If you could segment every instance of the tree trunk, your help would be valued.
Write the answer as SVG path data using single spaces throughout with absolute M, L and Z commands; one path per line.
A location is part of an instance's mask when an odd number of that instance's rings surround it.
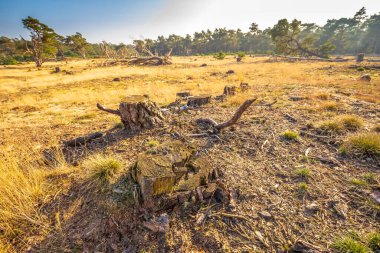
M 159 107 L 155 103 L 151 101 L 145 96 L 136 95 L 127 97 L 124 101 L 119 104 L 119 110 L 114 110 L 105 108 L 99 104 L 96 106 L 101 110 L 120 116 L 125 129 L 126 131 L 136 132 L 140 131 L 144 129 L 148 129 L 156 127 L 162 125 L 165 119 Z

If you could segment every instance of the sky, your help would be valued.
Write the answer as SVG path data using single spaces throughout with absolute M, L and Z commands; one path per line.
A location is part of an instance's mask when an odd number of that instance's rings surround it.
M 262 29 L 272 26 L 280 19 L 285 18 L 292 19 L 296 18 L 304 22 L 322 25 L 329 19 L 345 17 L 351 17 L 363 6 L 367 8 L 367 14 L 380 13 L 380 0 L 265 0 L 0 0 L 0 36 L 15 37 L 23 36 L 25 39 L 28 35 L 28 31 L 24 29 L 21 20 L 27 16 L 31 16 L 38 19 L 52 28 L 59 34 L 64 36 L 80 32 L 89 42 L 96 43 L 104 40 L 114 43 L 129 43 L 136 39 L 143 39 L 148 38 L 155 39 L 160 35 L 168 36 L 170 34 L 184 35 L 203 30 L 225 27 L 229 29 L 235 29 L 239 28 L 246 32 L 253 21 Z

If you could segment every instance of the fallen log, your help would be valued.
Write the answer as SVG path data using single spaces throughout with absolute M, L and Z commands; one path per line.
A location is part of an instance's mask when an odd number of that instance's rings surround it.
M 90 142 L 95 139 L 100 138 L 103 136 L 103 133 L 99 132 L 97 132 L 84 136 L 79 137 L 68 141 L 64 141 L 63 143 L 65 146 L 72 147 L 83 145 L 89 142 Z
M 191 97 L 188 99 L 187 106 L 192 107 L 196 107 L 201 106 L 205 104 L 210 103 L 211 99 L 211 95 L 203 95 L 199 96 Z
M 167 65 L 171 64 L 168 57 L 162 57 L 154 56 L 152 57 L 139 57 L 133 58 L 128 61 L 128 65 Z

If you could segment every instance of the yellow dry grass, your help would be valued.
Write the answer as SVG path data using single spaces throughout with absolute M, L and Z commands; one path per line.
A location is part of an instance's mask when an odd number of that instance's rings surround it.
M 109 107 L 115 107 L 126 95 L 141 94 L 149 94 L 152 100 L 162 105 L 175 101 L 175 94 L 180 91 L 189 90 L 195 95 L 200 94 L 220 95 L 226 85 L 238 85 L 242 82 L 247 82 L 252 86 L 251 90 L 227 100 L 221 106 L 238 106 L 249 97 L 256 96 L 264 100 L 270 100 L 276 97 L 286 96 L 296 89 L 304 95 L 317 98 L 310 101 L 310 108 L 320 107 L 334 109 L 337 103 L 329 100 L 331 94 L 338 90 L 343 91 L 348 90 L 357 97 L 373 103 L 380 103 L 379 76 L 374 75 L 370 84 L 357 81 L 352 72 L 341 71 L 331 74 L 324 70 L 332 65 L 334 69 L 344 69 L 351 63 L 306 63 L 266 62 L 266 58 L 255 58 L 245 57 L 242 63 L 237 64 L 231 55 L 222 60 L 217 60 L 210 57 L 174 57 L 172 66 L 120 66 L 98 67 L 105 60 L 72 60 L 67 63 L 47 63 L 40 69 L 35 68 L 32 63 L 0 68 L 0 142 L 2 147 L 0 151 L 0 252 L 11 251 L 10 244 L 16 239 L 21 240 L 25 231 L 51 229 L 50 223 L 40 210 L 41 205 L 48 202 L 54 191 L 48 178 L 52 173 L 59 174 L 68 166 L 63 162 L 59 165 L 62 169 L 51 172 L 39 164 L 32 162 L 40 159 L 40 154 L 44 148 L 56 145 L 60 140 L 87 133 L 95 129 L 102 131 L 108 129 L 118 122 L 118 118 L 101 112 L 96 109 L 96 103 L 99 102 Z M 72 71 L 74 74 L 58 73 L 51 73 L 56 65 L 63 70 Z M 288 106 L 288 100 L 281 100 L 275 106 Z M 227 75 L 226 71 L 233 69 L 235 74 Z M 111 81 L 116 77 L 122 77 L 120 82 Z M 199 67 L 203 63 L 207 63 L 208 67 Z

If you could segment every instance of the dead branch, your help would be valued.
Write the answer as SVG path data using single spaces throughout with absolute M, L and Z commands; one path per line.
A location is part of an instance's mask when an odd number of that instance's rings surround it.
M 121 115 L 119 110 L 115 110 L 103 107 L 101 104 L 97 103 L 97 108 L 103 111 L 113 114 L 120 116 Z
M 244 102 L 238 109 L 230 120 L 227 121 L 222 123 L 215 126 L 216 129 L 220 130 L 226 127 L 228 127 L 236 123 L 237 121 L 248 107 L 255 101 L 258 99 L 256 98 L 252 99 L 249 99 Z
M 95 139 L 99 138 L 103 136 L 103 133 L 99 132 L 95 132 L 97 133 L 93 133 L 86 136 L 82 136 L 68 141 L 65 141 L 64 144 L 66 146 L 73 147 L 85 144 Z
M 218 131 L 222 130 L 222 129 L 230 126 L 236 123 L 241 116 L 244 112 L 253 102 L 257 100 L 257 98 L 252 98 L 254 99 L 249 99 L 244 102 L 237 110 L 231 119 L 225 122 L 218 124 L 215 120 L 207 118 L 201 118 L 196 120 L 196 123 L 205 123 L 210 125 L 215 129 Z

